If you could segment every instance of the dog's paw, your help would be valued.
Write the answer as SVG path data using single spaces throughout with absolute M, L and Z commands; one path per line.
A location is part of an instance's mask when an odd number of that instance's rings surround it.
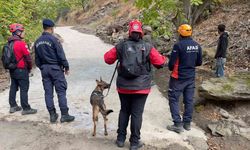
M 96 136 L 96 133 L 92 133 L 92 136 Z
M 103 134 L 106 136 L 108 136 L 108 133 L 106 132 Z

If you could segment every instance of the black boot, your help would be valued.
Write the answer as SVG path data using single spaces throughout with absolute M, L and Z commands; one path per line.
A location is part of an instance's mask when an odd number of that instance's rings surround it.
M 22 115 L 36 114 L 37 113 L 37 109 L 29 108 L 31 109 L 27 109 L 22 111 Z
M 175 131 L 173 132 L 179 133 L 183 132 L 183 128 L 182 124 L 173 124 L 175 125 L 171 125 L 167 126 L 167 129 L 171 131 Z
M 50 115 L 50 121 L 51 123 L 55 123 L 56 122 L 58 118 L 58 114 L 57 114 L 55 109 L 51 111 L 49 111 Z
M 183 128 L 188 131 L 192 130 L 191 129 L 191 123 L 184 123 Z
M 13 106 L 15 107 L 11 107 L 9 112 L 12 113 L 16 112 L 17 111 L 21 111 L 22 109 L 22 107 L 18 106 Z
M 117 147 L 121 148 L 124 147 L 124 142 L 122 141 L 116 140 L 116 143 Z
M 141 148 L 142 146 L 143 148 L 144 143 L 140 141 L 139 141 L 137 145 L 130 145 L 130 150 L 137 150 Z
M 68 113 L 66 114 L 62 114 L 61 119 L 60 118 L 61 123 L 67 122 L 71 122 L 74 121 L 75 117 L 70 115 Z

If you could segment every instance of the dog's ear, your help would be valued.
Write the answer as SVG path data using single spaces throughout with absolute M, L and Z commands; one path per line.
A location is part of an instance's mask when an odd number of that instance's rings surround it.
M 96 78 L 96 83 L 99 84 L 100 80 L 99 82 Z
M 102 81 L 102 77 L 100 77 L 100 81 Z

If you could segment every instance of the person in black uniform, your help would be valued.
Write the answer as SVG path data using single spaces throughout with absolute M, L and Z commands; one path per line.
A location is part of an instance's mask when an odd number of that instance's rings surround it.
M 48 19 L 43 19 L 43 27 L 44 31 L 40 37 L 39 37 L 35 43 L 35 62 L 38 68 L 41 70 L 43 85 L 45 92 L 45 99 L 47 108 L 50 114 L 50 122 L 53 123 L 57 121 L 58 117 L 54 104 L 53 97 L 54 86 L 58 97 L 59 105 L 61 112 L 61 117 L 60 122 L 69 122 L 74 121 L 75 117 L 68 114 L 67 98 L 66 97 L 67 83 L 64 74 L 69 75 L 69 65 L 65 55 L 64 51 L 60 42 L 56 37 L 52 35 L 54 31 L 54 26 L 55 26 L 54 22 Z

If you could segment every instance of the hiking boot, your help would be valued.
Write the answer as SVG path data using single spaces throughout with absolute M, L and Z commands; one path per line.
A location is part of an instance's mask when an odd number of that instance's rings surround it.
M 55 123 L 56 122 L 58 118 L 58 113 L 57 115 L 56 110 L 54 107 L 54 109 L 49 111 L 50 117 L 50 121 L 51 123 Z
M 142 147 L 143 147 L 144 143 L 140 141 L 139 142 L 137 145 L 130 145 L 130 150 L 137 150 Z
M 168 130 L 173 131 L 177 133 L 179 133 L 183 132 L 183 127 L 180 125 L 172 125 L 170 126 L 171 125 L 167 126 L 167 128 Z
M 188 131 L 192 130 L 191 129 L 191 123 L 184 123 L 183 128 Z
M 36 114 L 37 113 L 37 109 L 35 109 L 29 108 L 31 109 L 24 110 L 22 111 L 22 115 Z
M 66 115 L 62 115 L 60 120 L 62 124 L 63 123 L 66 122 L 70 122 L 74 121 L 75 117 L 68 114 Z
M 51 123 L 55 123 L 56 122 L 58 118 L 58 114 L 56 113 L 51 113 L 50 116 L 50 121 Z
M 9 113 L 13 113 L 17 111 L 21 111 L 23 109 L 19 106 L 14 106 L 16 107 L 11 107 L 9 111 Z
M 124 147 L 124 142 L 122 141 L 116 140 L 116 143 L 117 147 L 121 148 Z

